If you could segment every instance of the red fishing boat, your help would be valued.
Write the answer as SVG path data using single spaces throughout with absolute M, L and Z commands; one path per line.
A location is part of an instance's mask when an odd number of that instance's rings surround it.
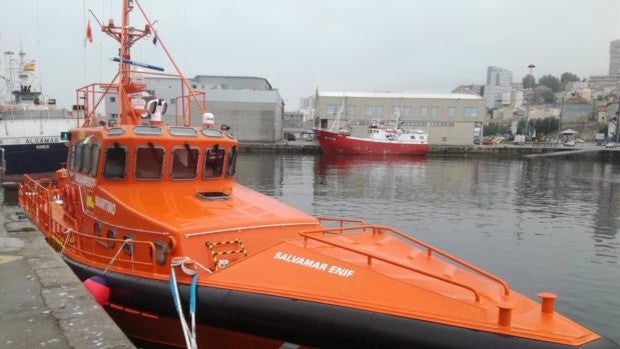
M 137 0 L 123 0 L 120 27 L 110 20 L 101 30 L 120 42 L 119 73 L 110 83 L 89 85 L 77 90 L 78 115 L 84 122 L 64 135 L 69 148 L 68 167 L 58 170 L 56 178 L 36 180 L 26 175 L 19 192 L 20 205 L 50 242 L 129 337 L 147 342 L 187 348 L 270 348 L 329 347 L 378 348 L 394 347 L 489 348 L 525 347 L 530 348 L 619 348 L 616 344 L 554 311 L 555 294 L 540 293 L 540 304 L 513 290 L 504 280 L 424 242 L 389 227 L 369 224 L 360 219 L 336 219 L 313 217 L 235 182 L 238 142 L 228 132 L 211 128 L 213 118 L 205 113 L 202 127 L 190 126 L 191 108 L 205 110 L 204 95 L 192 88 L 177 68 L 184 94 L 179 99 L 183 124 L 171 127 L 161 122 L 167 103 L 150 94 L 140 78 L 145 72 L 134 70 L 129 49 L 142 38 L 154 34 L 163 50 L 165 45 Z M 99 124 L 95 118 L 97 107 L 112 90 L 119 100 L 118 123 Z M 144 16 L 147 25 L 140 27 L 129 24 L 129 15 L 137 7 Z M 97 326 L 89 322 L 75 326 Z
M 367 130 L 367 138 L 351 136 L 348 131 L 340 130 L 339 131 L 314 129 L 316 139 L 325 153 L 364 154 L 414 155 L 426 155 L 428 148 L 428 134 L 420 130 L 406 131 L 399 129 L 387 129 L 377 125 L 370 125 Z

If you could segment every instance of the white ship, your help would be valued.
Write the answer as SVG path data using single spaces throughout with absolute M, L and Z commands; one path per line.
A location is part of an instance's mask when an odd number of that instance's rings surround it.
M 26 58 L 26 53 L 21 50 L 17 54 L 11 51 L 5 51 L 2 59 L 3 70 L 0 75 L 4 83 L 0 92 L 0 163 L 2 175 L 12 175 L 30 173 L 52 172 L 60 168 L 62 163 L 66 161 L 67 148 L 60 136 L 62 131 L 66 131 L 77 124 L 69 110 L 57 106 L 54 98 L 45 99 L 40 84 L 37 85 L 35 70 L 35 61 Z

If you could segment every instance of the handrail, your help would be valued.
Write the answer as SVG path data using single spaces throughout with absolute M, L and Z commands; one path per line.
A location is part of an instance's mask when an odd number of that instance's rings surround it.
M 388 232 L 414 243 L 427 249 L 427 256 L 431 257 L 434 252 L 451 261 L 492 280 L 500 284 L 506 296 L 510 296 L 510 288 L 506 281 L 469 263 L 464 261 L 441 250 L 390 227 L 371 225 L 362 225 L 356 226 L 339 227 L 324 229 L 309 231 L 305 231 L 306 234 L 321 233 L 324 235 L 327 233 L 336 234 L 341 234 L 345 231 L 360 229 L 364 230 L 371 229 L 373 233 L 379 233 Z
M 365 225 L 366 223 L 364 220 L 360 219 L 343 218 L 325 217 L 318 216 L 316 217 L 321 225 L 324 222 L 338 222 L 340 227 L 344 227 L 344 223 L 355 223 Z
M 427 250 L 427 254 L 430 258 L 433 252 L 434 252 L 456 263 L 490 279 L 495 281 L 501 285 L 503 289 L 506 296 L 510 296 L 510 288 L 507 282 L 497 276 L 483 270 L 440 249 L 434 247 L 430 245 L 392 228 L 382 226 L 378 228 L 382 231 L 387 230 L 387 231 L 417 244 L 426 248 Z
M 480 296 L 477 290 L 466 284 L 451 280 L 441 276 L 430 273 L 420 269 L 416 268 L 394 261 L 385 258 L 374 254 L 349 247 L 313 236 L 306 233 L 299 233 L 303 237 L 305 242 L 308 239 L 314 240 L 329 245 L 341 248 L 345 250 L 367 256 L 367 264 L 371 266 L 372 259 L 374 259 L 421 274 L 471 291 L 475 296 L 476 303 L 480 303 Z
M 152 252 L 151 257 L 149 262 L 139 261 L 134 260 L 135 251 L 132 247 L 133 252 L 130 259 L 117 258 L 114 262 L 119 262 L 130 263 L 133 271 L 135 263 L 137 265 L 149 266 L 154 269 L 156 266 L 155 257 L 156 259 L 155 253 L 156 249 L 154 243 L 151 241 L 131 240 L 131 245 L 146 245 L 146 247 L 150 248 Z M 98 241 L 107 241 L 116 243 L 120 243 L 122 245 L 127 239 L 111 238 L 81 233 L 70 228 L 67 228 L 66 234 L 72 234 L 77 237 L 84 238 L 93 242 Z M 75 249 L 80 254 L 84 254 L 107 260 L 112 261 L 113 256 L 110 256 L 98 254 L 93 251 L 90 252 L 74 244 L 67 244 Z M 76 241 L 80 242 L 77 238 Z
M 101 241 L 119 243 L 124 243 L 125 239 L 108 237 L 82 233 L 77 230 L 77 220 L 65 214 L 62 220 L 53 219 L 52 212 L 50 191 L 56 190 L 51 181 L 47 182 L 47 186 L 25 174 L 23 182 L 20 186 L 19 197 L 20 205 L 47 238 L 52 238 L 64 243 L 63 248 L 71 248 L 76 254 L 100 259 L 104 261 L 112 261 L 113 256 L 97 253 L 95 241 Z M 115 262 L 130 263 L 132 270 L 137 267 L 155 272 L 157 267 L 156 256 L 156 246 L 152 241 L 132 240 L 132 250 L 131 259 L 123 258 L 117 258 Z M 138 251 L 145 257 L 136 261 L 135 256 Z M 82 246 L 86 241 L 90 244 Z M 67 226 L 68 222 L 72 227 Z M 69 239 L 72 234 L 73 238 Z
M 307 225 L 317 225 L 317 222 L 304 222 L 300 223 L 290 223 L 270 224 L 250 226 L 246 226 L 240 227 L 230 228 L 215 230 L 192 233 L 185 234 L 185 238 L 191 238 L 197 236 L 207 235 L 216 233 L 229 232 L 240 232 L 245 230 L 258 229 L 270 228 L 283 227 L 302 226 Z

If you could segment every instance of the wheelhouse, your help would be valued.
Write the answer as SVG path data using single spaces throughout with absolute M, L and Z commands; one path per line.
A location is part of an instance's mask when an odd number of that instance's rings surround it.
M 141 125 L 135 126 L 128 125 L 120 127 L 79 128 L 71 131 L 68 171 L 70 178 L 83 185 L 92 186 L 96 184 L 134 182 L 166 182 L 208 181 L 232 179 L 235 174 L 238 149 L 238 142 L 227 132 L 214 129 L 201 129 L 190 127 Z

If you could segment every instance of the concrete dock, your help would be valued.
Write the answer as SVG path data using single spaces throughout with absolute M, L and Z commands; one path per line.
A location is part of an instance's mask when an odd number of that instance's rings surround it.
M 576 155 L 592 153 L 594 154 L 604 150 L 597 148 L 588 147 L 586 148 L 578 149 L 574 149 L 566 151 L 560 151 L 544 153 L 534 154 L 530 154 L 523 156 L 526 158 L 531 158 L 554 157 L 563 157 Z
M 96 304 L 78 279 L 55 251 L 47 244 L 42 235 L 23 214 L 18 206 L 0 206 L 0 296 L 0 348 L 134 348 L 133 345 L 102 308 Z
M 602 147 L 588 144 L 579 146 L 576 148 L 566 147 L 560 144 L 537 144 L 515 145 L 511 144 L 489 145 L 439 145 L 434 144 L 429 145 L 428 156 L 454 157 L 504 157 L 513 158 L 542 156 L 553 154 L 552 156 L 558 156 L 571 153 L 576 153 L 577 150 L 589 149 L 587 152 L 601 150 Z M 323 154 L 319 144 L 315 142 L 301 141 L 284 141 L 277 143 L 241 143 L 238 149 L 242 152 L 251 153 L 271 153 L 294 154 L 312 154 L 316 155 Z
M 284 142 L 272 143 L 254 143 L 244 142 L 239 144 L 239 152 L 256 153 L 274 153 L 297 154 L 321 154 L 322 152 L 319 144 L 315 142 L 301 141 L 282 141 Z

